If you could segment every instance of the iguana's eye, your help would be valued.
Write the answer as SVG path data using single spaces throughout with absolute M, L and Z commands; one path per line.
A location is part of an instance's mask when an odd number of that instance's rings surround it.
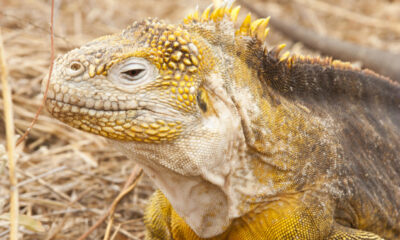
M 115 65 L 110 69 L 109 74 L 110 79 L 115 85 L 121 89 L 126 90 L 135 90 L 138 86 L 152 81 L 155 79 L 157 72 L 155 66 L 145 59 L 141 58 L 133 57 Z
M 126 78 L 130 80 L 136 80 L 140 78 L 142 73 L 146 70 L 144 69 L 131 69 L 133 70 L 129 70 L 121 73 L 124 75 L 125 75 Z
M 127 62 L 127 63 L 120 67 L 120 77 L 123 79 L 130 81 L 137 81 L 141 79 L 146 76 L 146 66 L 144 63 L 136 62 Z

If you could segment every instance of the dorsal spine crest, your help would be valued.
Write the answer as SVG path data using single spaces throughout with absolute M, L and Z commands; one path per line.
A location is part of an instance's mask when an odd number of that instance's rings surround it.
M 211 5 L 204 10 L 200 17 L 198 10 L 186 16 L 183 21 L 185 25 L 186 24 L 200 22 L 204 23 L 213 21 L 214 23 L 222 21 L 224 19 L 228 20 L 235 24 L 237 20 L 240 9 L 240 5 L 233 8 L 230 4 L 223 4 L 217 8 L 216 6 L 212 11 L 213 5 Z M 264 42 L 268 34 L 269 30 L 268 25 L 270 17 L 257 19 L 251 22 L 251 16 L 249 13 L 244 20 L 241 25 L 236 31 L 235 36 L 249 36 L 254 38 L 260 41 L 260 42 Z
M 274 57 L 279 63 L 286 63 L 288 68 L 290 68 L 298 64 L 319 64 L 325 67 L 330 67 L 342 70 L 350 70 L 361 71 L 358 67 L 353 66 L 350 62 L 344 62 L 327 57 L 328 58 L 313 57 L 309 56 L 293 55 L 288 51 L 286 51 L 281 55 L 282 51 L 286 46 L 286 44 L 281 44 L 277 46 L 270 51 L 265 47 L 264 43 L 268 35 L 270 28 L 268 28 L 270 17 L 257 19 L 253 21 L 251 19 L 251 14 L 249 13 L 240 25 L 235 31 L 235 36 L 239 37 L 243 36 L 252 38 L 258 42 L 264 49 L 264 54 Z M 237 19 L 241 8 L 240 6 L 233 7 L 231 3 L 222 3 L 222 5 L 216 6 L 212 4 L 205 9 L 200 15 L 197 9 L 184 19 L 184 24 L 199 23 L 210 23 L 214 24 L 222 21 L 227 20 L 235 24 L 237 23 Z M 366 70 L 362 70 L 366 74 L 383 77 Z

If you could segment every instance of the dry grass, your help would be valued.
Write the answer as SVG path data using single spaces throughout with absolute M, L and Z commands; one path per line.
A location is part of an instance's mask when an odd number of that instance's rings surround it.
M 19 182 L 20 206 L 20 213 L 32 216 L 43 224 L 46 230 L 44 233 L 36 233 L 21 227 L 19 233 L 21 239 L 75 239 L 89 229 L 106 211 L 121 190 L 133 167 L 134 163 L 109 147 L 104 139 L 77 131 L 61 124 L 43 112 L 27 140 L 16 149 L 18 157 L 16 171 Z M 9 70 L 9 80 L 11 84 L 15 127 L 18 134 L 22 134 L 29 124 L 41 101 L 40 83 L 48 70 L 50 55 L 49 19 L 50 13 L 50 1 L 38 0 L 2 0 L 0 11 L 0 20 Z M 322 33 L 365 45 L 400 52 L 400 37 L 396 30 L 380 26 L 382 22 L 394 23 L 397 27 L 400 22 L 400 1 L 364 0 L 316 0 L 327 4 L 331 4 L 346 11 L 341 15 L 325 9 L 321 10 L 316 7 L 325 5 L 310 5 L 313 1 L 299 0 L 271 1 L 252 1 L 258 8 L 267 8 L 276 15 L 302 24 Z M 56 1 L 55 37 L 56 45 L 56 54 L 61 54 L 96 37 L 118 31 L 135 20 L 150 17 L 164 18 L 171 22 L 176 22 L 198 5 L 203 10 L 209 1 L 191 0 L 185 1 L 153 0 L 141 1 L 123 0 L 119 1 L 105 0 L 70 0 L 68 1 Z M 145 176 L 133 192 L 118 205 L 111 235 L 118 239 L 143 239 L 144 229 L 141 217 L 148 198 L 155 188 Z M 9 184 L 8 170 L 4 158 L 0 158 L 0 215 L 10 211 Z M 316 54 L 298 44 L 293 44 L 272 29 L 268 42 L 272 45 L 282 42 L 289 43 L 289 48 L 296 52 Z M 8 239 L 9 222 L 0 220 L 0 239 Z M 87 239 L 102 239 L 106 226 L 105 222 Z M 351 14 L 356 13 L 370 19 L 366 27 Z M 1 136 L 0 143 L 5 145 L 5 127 L 1 124 L 0 129 Z M 0 110 L 3 111 L 3 99 L 0 99 Z M 4 119 L 2 111 L 0 117 Z
M 11 90 L 9 86 L 8 79 L 8 69 L 6 63 L 2 36 L 0 28 L 0 69 L 1 75 L 0 75 L 2 87 L 2 92 L 4 107 L 4 120 L 5 124 L 6 132 L 8 167 L 9 171 L 10 191 L 10 209 L 9 213 L 10 229 L 10 240 L 16 240 L 18 237 L 18 219 L 19 203 L 18 199 L 17 178 L 15 170 L 16 167 L 15 150 L 16 145 L 14 140 L 15 136 L 14 120 L 12 108 L 12 101 Z

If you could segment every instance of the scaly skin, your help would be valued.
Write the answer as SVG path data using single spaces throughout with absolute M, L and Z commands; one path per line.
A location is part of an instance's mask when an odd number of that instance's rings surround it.
M 280 47 L 268 51 L 264 45 L 267 29 L 268 19 L 261 19 L 251 22 L 248 15 L 239 29 L 234 27 L 239 8 L 220 7 L 211 12 L 209 8 L 199 18 L 198 13 L 188 16 L 181 25 L 169 25 L 154 18 L 135 23 L 120 34 L 102 37 L 57 59 L 50 84 L 47 107 L 53 116 L 76 128 L 108 138 L 112 144 L 141 166 L 160 189 L 153 196 L 145 215 L 147 230 L 146 239 L 308 239 L 400 239 L 400 85 L 366 70 L 355 69 L 346 63 L 331 60 L 283 55 L 279 58 Z

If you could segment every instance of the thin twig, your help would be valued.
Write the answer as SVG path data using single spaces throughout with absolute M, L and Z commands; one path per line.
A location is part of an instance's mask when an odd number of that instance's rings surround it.
M 17 184 L 15 187 L 17 187 L 17 188 L 29 183 L 33 182 L 45 177 L 53 174 L 57 172 L 63 171 L 68 168 L 66 166 L 62 166 L 57 168 L 56 168 L 39 175 L 32 178 L 26 180 Z
M 108 220 L 107 226 L 104 237 L 103 236 L 103 240 L 109 240 L 110 238 L 111 231 L 114 221 L 114 210 L 109 216 L 109 222 Z
M 0 238 L 6 236 L 10 231 L 10 229 L 7 229 L 7 230 L 0 233 Z
M 0 67 L 2 87 L 5 120 L 7 145 L 8 159 L 9 176 L 11 188 L 10 189 L 10 240 L 18 240 L 18 219 L 19 209 L 18 194 L 18 190 L 17 186 L 18 182 L 15 171 L 16 166 L 15 151 L 15 142 L 14 135 L 15 133 L 13 117 L 11 91 L 7 81 L 8 73 L 5 57 L 2 36 L 0 28 Z
M 116 200 L 120 198 L 121 199 L 127 194 L 133 190 L 137 183 L 139 179 L 142 174 L 142 169 L 140 169 L 140 168 L 136 166 L 132 172 L 130 176 L 124 186 L 123 189 L 127 189 L 125 191 L 120 194 L 119 195 L 116 199 Z M 110 220 L 109 220 L 105 234 L 104 239 L 104 240 L 108 240 L 109 238 L 110 233 L 114 220 L 114 214 L 117 204 L 116 202 L 116 204 L 112 206 L 112 209 L 109 215 Z M 133 182 L 131 185 L 130 182 Z M 136 172 L 139 171 L 139 173 Z
M 55 187 L 51 185 L 51 184 L 47 182 L 43 179 L 42 178 L 38 178 L 37 181 L 38 183 L 47 188 L 52 192 L 53 192 L 62 198 L 70 202 L 71 200 L 71 198 L 66 194 L 59 190 Z M 18 173 L 22 175 L 26 176 L 30 178 L 35 178 L 35 176 L 28 171 L 24 171 L 17 169 Z
M 47 98 L 47 96 L 50 80 L 52 74 L 54 62 L 54 57 L 55 53 L 54 46 L 54 0 L 52 0 L 51 3 L 51 12 L 50 29 L 51 49 L 50 67 L 48 76 L 42 102 L 37 111 L 30 125 L 26 130 L 24 134 L 17 140 L 16 146 L 23 142 L 28 135 L 31 130 L 38 119 L 39 116 L 45 104 L 45 102 Z
M 132 171 L 129 178 L 128 179 L 125 183 L 123 188 L 119 195 L 116 197 L 108 210 L 89 230 L 78 238 L 78 240 L 83 240 L 85 239 L 97 228 L 106 220 L 108 216 L 112 216 L 113 215 L 118 204 L 123 198 L 124 197 L 134 189 L 143 173 L 143 171 L 140 167 L 136 165 Z M 109 232 L 104 235 L 109 236 Z
M 114 240 L 116 237 L 121 227 L 121 224 L 119 224 L 115 230 L 113 235 L 111 236 L 110 240 Z

